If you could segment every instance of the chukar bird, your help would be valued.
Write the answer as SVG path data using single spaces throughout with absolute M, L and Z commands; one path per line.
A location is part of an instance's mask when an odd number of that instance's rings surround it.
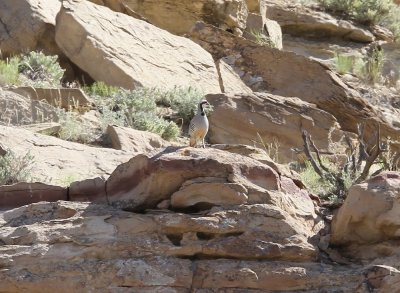
M 208 131 L 209 127 L 209 123 L 205 112 L 204 111 L 204 106 L 206 105 L 210 105 L 206 100 L 202 100 L 198 105 L 197 113 L 192 119 L 190 123 L 189 128 L 190 146 L 193 147 L 197 144 L 198 140 L 202 141 L 203 148 L 205 148 L 205 144 L 204 139 Z

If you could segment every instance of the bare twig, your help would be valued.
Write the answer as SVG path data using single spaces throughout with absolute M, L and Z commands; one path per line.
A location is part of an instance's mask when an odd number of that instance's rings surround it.
M 302 136 L 304 143 L 304 152 L 306 155 L 316 173 L 322 178 L 325 178 L 323 172 L 318 166 L 315 160 L 311 154 L 309 140 L 310 142 L 310 137 L 307 131 L 306 130 L 302 130 Z
M 375 145 L 371 151 L 371 155 L 367 155 L 366 162 L 362 172 L 355 182 L 358 183 L 366 179 L 369 173 L 369 171 L 371 167 L 374 163 L 375 161 L 382 152 L 381 141 L 380 129 L 380 125 L 378 123 L 377 127 L 376 140 Z

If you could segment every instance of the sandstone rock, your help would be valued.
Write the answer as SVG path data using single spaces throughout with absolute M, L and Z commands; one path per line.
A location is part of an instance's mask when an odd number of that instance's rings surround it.
M 256 39 L 253 34 L 256 33 L 260 33 L 264 35 L 269 38 L 275 48 L 279 49 L 283 49 L 282 42 L 282 33 L 280 25 L 276 21 L 268 19 L 258 14 L 250 13 L 247 19 L 246 28 L 246 32 L 244 35 L 246 38 L 251 40 L 256 41 Z
M 135 0 L 124 1 L 118 0 L 114 1 L 106 0 L 90 0 L 93 2 L 108 6 L 115 11 L 122 12 L 135 17 L 139 15 L 153 24 L 158 27 L 166 30 L 174 34 L 182 35 L 189 32 L 195 22 L 201 20 L 221 28 L 221 29 L 228 30 L 240 35 L 245 26 L 248 11 L 245 0 L 202 0 L 194 2 L 187 0 L 181 0 L 177 1 L 171 0 L 149 0 L 145 1 Z
M 317 38 L 341 38 L 357 42 L 370 42 L 374 41 L 374 35 L 367 30 L 360 28 L 345 20 L 338 20 L 332 16 L 324 12 L 316 11 L 306 7 L 298 5 L 288 2 L 284 4 L 280 1 L 268 1 L 266 16 L 270 19 L 277 21 L 280 25 L 284 34 L 289 34 L 306 37 Z
M 224 182 L 218 178 L 212 178 L 207 177 L 199 179 L 189 180 L 184 183 L 179 190 L 172 194 L 171 199 L 171 206 L 174 208 L 182 208 L 194 206 L 197 204 L 216 205 L 236 205 L 246 203 L 248 199 L 246 188 L 240 184 Z
M 216 209 L 204 215 L 194 215 L 178 213 L 147 214 L 136 214 L 114 209 L 104 205 L 60 201 L 55 203 L 37 203 L 0 213 L 0 236 L 2 256 L 0 263 L 3 269 L 0 279 L 0 290 L 8 292 L 20 292 L 22 287 L 31 292 L 47 292 L 56 288 L 60 292 L 96 290 L 96 292 L 106 292 L 128 287 L 136 291 L 159 287 L 161 291 L 173 286 L 182 289 L 196 288 L 200 289 L 215 288 L 216 284 L 212 282 L 206 268 L 213 265 L 221 270 L 212 269 L 217 275 L 221 273 L 221 288 L 230 287 L 222 276 L 226 272 L 248 268 L 260 276 L 260 280 L 250 287 L 267 288 L 267 281 L 270 276 L 278 277 L 278 272 L 285 272 L 297 280 L 299 287 L 307 289 L 307 286 L 324 287 L 317 281 L 325 278 L 325 274 L 309 281 L 311 272 L 324 269 L 332 271 L 332 267 L 318 264 L 308 264 L 315 256 L 316 250 L 303 239 L 314 234 L 285 212 L 272 205 L 260 205 L 244 206 L 228 209 Z M 346 273 L 350 276 L 347 280 L 352 281 L 359 276 L 349 270 L 333 277 L 329 284 L 336 284 L 336 279 Z M 247 288 L 251 279 L 236 288 Z M 262 259 L 279 260 L 280 266 L 276 261 L 262 263 Z M 205 256 L 208 260 L 197 260 L 195 256 Z M 16 278 L 26 275 L 31 276 L 15 282 Z M 280 289 L 289 289 L 292 285 L 285 286 L 281 284 Z M 295 267 L 297 272 L 301 271 L 305 274 L 294 273 Z M 300 261 L 296 265 L 289 261 Z M 200 285 L 203 278 L 205 285 Z M 58 262 L 62 256 L 63 262 Z
M 372 135 L 378 122 L 381 127 L 381 135 L 395 137 L 400 137 L 398 130 L 387 122 L 385 117 L 375 108 L 365 100 L 353 89 L 341 80 L 338 76 L 323 65 L 317 62 L 290 52 L 281 51 L 258 45 L 251 41 L 236 37 L 228 33 L 203 23 L 197 23 L 191 34 L 191 38 L 212 54 L 215 59 L 223 58 L 238 74 L 245 83 L 254 91 L 264 91 L 286 97 L 297 97 L 305 101 L 316 104 L 318 108 L 333 115 L 345 131 L 357 132 L 357 124 L 362 122 L 366 124 L 366 135 Z
M 155 149 L 165 147 L 172 144 L 162 139 L 159 135 L 144 131 L 141 131 L 130 128 L 113 125 L 109 125 L 106 133 L 110 139 L 112 148 L 119 150 L 143 153 L 149 152 Z
M 246 2 L 249 12 L 256 13 L 260 14 L 260 1 L 262 2 L 265 0 L 246 0 Z
M 362 279 L 359 272 L 350 269 L 336 268 L 324 264 L 304 263 L 299 264 L 295 263 L 267 262 L 269 263 L 250 262 L 248 261 L 239 263 L 227 260 L 214 261 L 199 261 L 196 273 L 193 277 L 193 281 L 194 287 L 200 287 L 213 289 L 232 288 L 243 288 L 263 290 L 253 292 L 275 292 L 279 291 L 288 292 L 300 292 L 304 290 L 306 292 L 355 292 Z M 323 290 L 313 291 L 308 291 L 322 286 Z
M 394 292 L 399 289 L 400 281 L 400 271 L 392 267 L 383 265 L 375 265 L 367 268 L 364 272 L 365 277 L 368 284 L 371 289 L 378 290 L 385 293 Z
M 390 240 L 398 239 L 400 231 L 400 222 L 399 218 L 400 208 L 400 196 L 399 192 L 400 182 L 400 174 L 395 172 L 384 172 L 362 183 L 352 186 L 344 203 L 333 220 L 331 242 L 336 245 L 361 244 L 370 244 Z
M 61 126 L 59 123 L 51 122 L 47 122 L 49 123 L 42 123 L 30 124 L 22 126 L 22 128 L 30 131 L 42 134 L 51 135 L 53 135 L 59 133 Z
M 264 26 L 267 32 L 269 37 L 273 43 L 276 49 L 281 49 L 283 48 L 282 41 L 282 33 L 280 25 L 276 21 L 267 19 L 265 22 Z
M 74 201 L 89 201 L 95 203 L 102 203 L 107 204 L 106 188 L 105 183 L 105 179 L 100 177 L 95 177 L 97 178 L 82 180 L 84 181 L 77 181 L 73 182 L 69 185 L 68 192 L 68 196 L 69 200 Z
M 71 1 L 63 1 L 63 6 L 57 17 L 56 32 L 56 39 L 57 43 L 66 55 L 83 70 L 87 72 L 94 80 L 103 81 L 111 85 L 132 89 L 138 86 L 159 87 L 170 89 L 176 86 L 196 86 L 206 92 L 220 92 L 217 70 L 211 56 L 198 45 L 185 38 L 175 36 L 152 25 L 125 15 L 114 12 L 105 7 L 93 4 L 87 1 Z
M 222 92 L 227 93 L 252 93 L 252 90 L 247 86 L 244 83 L 240 78 L 233 68 L 222 59 L 221 59 L 216 62 L 216 64 L 219 74 L 221 83 Z
M 59 49 L 55 42 L 54 37 L 55 18 L 61 6 L 61 1 L 55 0 L 14 0 L 12 1 L 1 1 L 0 6 L 0 50 L 3 56 L 8 56 L 28 52 L 34 50 L 42 50 L 49 54 L 56 54 L 60 53 Z
M 239 203 L 256 204 L 274 204 L 285 211 L 291 216 L 302 221 L 310 229 L 317 229 L 321 226 L 314 224 L 317 218 L 314 212 L 314 206 L 306 190 L 302 189 L 292 178 L 280 175 L 269 166 L 251 158 L 218 150 L 169 147 L 163 151 L 151 157 L 140 154 L 128 162 L 117 167 L 113 173 L 107 181 L 106 188 L 108 202 L 115 207 L 136 211 L 142 211 L 148 209 L 153 209 L 161 202 L 171 199 L 172 207 L 175 203 L 181 206 L 195 205 L 199 203 L 205 203 L 207 207 L 217 204 L 235 204 Z M 213 199 L 203 191 L 199 191 L 198 184 L 190 188 L 190 183 L 201 184 L 211 191 L 216 187 L 223 191 Z M 180 205 L 181 201 L 187 203 Z
M 98 5 L 102 5 L 107 7 L 116 12 L 118 12 L 126 14 L 135 18 L 147 21 L 145 17 L 142 16 L 130 8 L 126 2 L 125 1 L 113 0 L 88 0 Z
M 7 90 L 0 89 L 0 107 L 1 111 L 0 116 L 0 124 L 9 126 L 10 125 L 24 125 L 41 122 L 46 122 L 57 121 L 58 117 L 56 111 L 54 107 L 45 102 L 39 101 L 35 101 L 12 92 Z
M 316 232 L 305 223 L 316 225 L 310 214 L 306 217 L 297 217 L 287 209 L 289 199 L 282 196 L 272 204 L 253 204 L 214 208 L 201 214 L 189 214 L 162 211 L 137 214 L 119 210 L 106 205 L 61 201 L 50 203 L 40 202 L 0 213 L 0 244 L 1 258 L 0 291 L 11 292 L 50 292 L 56 290 L 60 292 L 83 292 L 93 290 L 97 292 L 124 292 L 128 290 L 138 292 L 218 292 L 222 290 L 228 292 L 323 292 L 368 292 L 356 290 L 368 280 L 373 281 L 371 273 L 366 274 L 357 266 L 350 267 L 313 262 L 318 254 L 317 248 L 310 243 L 310 239 L 316 236 Z M 386 279 L 389 275 L 378 274 Z
M 86 146 L 78 143 L 69 142 L 53 137 L 30 132 L 31 131 L 16 128 L 0 126 L 0 141 L 3 147 L 11 150 L 18 155 L 25 155 L 28 151 L 34 158 L 34 163 L 31 176 L 44 182 L 61 183 L 71 177 L 75 180 L 81 180 L 98 176 L 107 176 L 121 163 L 129 160 L 133 153 L 109 149 Z
M 48 185 L 41 183 L 28 183 L 22 182 L 12 185 L 6 185 L 0 186 L 0 209 L 9 209 L 41 201 L 48 201 L 67 200 L 67 189 L 62 187 Z
M 89 98 L 81 89 L 75 88 L 36 88 L 28 86 L 24 87 L 10 88 L 9 90 L 16 93 L 20 95 L 31 99 L 40 101 L 44 100 L 51 105 L 59 108 L 63 108 L 67 110 L 73 109 L 77 109 L 85 111 L 89 110 L 92 104 L 92 102 Z
M 322 152 L 329 154 L 332 149 L 343 152 L 345 148 L 341 141 L 344 134 L 334 117 L 310 104 L 295 98 L 286 98 L 263 93 L 253 94 L 230 94 L 208 95 L 207 98 L 213 106 L 213 111 L 210 117 L 210 131 L 209 138 L 211 143 L 241 144 L 256 145 L 262 148 L 274 143 L 278 144 L 276 161 L 285 162 L 295 161 L 297 158 L 293 148 L 302 149 L 304 144 L 301 135 L 302 129 L 307 130 L 311 135 L 316 144 Z
M 265 193 L 259 198 L 261 190 L 280 190 L 279 175 L 270 167 L 255 160 L 238 155 L 215 150 L 187 148 L 182 149 L 170 147 L 151 158 L 142 154 L 132 158 L 129 162 L 119 165 L 107 181 L 107 193 L 109 201 L 112 205 L 122 208 L 134 210 L 146 208 L 154 208 L 158 202 L 168 198 L 175 192 L 179 190 L 185 181 L 201 177 L 214 177 L 223 179 L 230 183 L 242 183 L 248 190 L 247 196 L 250 202 L 260 201 L 267 202 L 271 201 L 269 194 Z

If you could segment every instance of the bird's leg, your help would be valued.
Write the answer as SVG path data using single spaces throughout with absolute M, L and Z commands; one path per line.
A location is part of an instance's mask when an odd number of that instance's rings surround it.
M 203 148 L 205 148 L 205 139 L 203 137 L 202 141 L 203 145 Z

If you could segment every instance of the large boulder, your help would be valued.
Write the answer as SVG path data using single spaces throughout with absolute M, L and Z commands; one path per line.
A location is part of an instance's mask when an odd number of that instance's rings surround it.
M 397 172 L 384 172 L 362 183 L 352 186 L 344 203 L 334 218 L 332 225 L 332 230 L 331 243 L 337 245 L 362 244 L 372 244 L 390 240 L 397 240 L 400 234 L 400 174 Z
M 278 157 L 274 159 L 285 163 L 297 160 L 297 156 L 293 149 L 302 150 L 304 143 L 302 139 L 302 130 L 306 130 L 312 137 L 319 149 L 326 154 L 332 154 L 333 148 L 338 152 L 344 152 L 343 131 L 341 131 L 336 119 L 330 114 L 318 108 L 314 105 L 303 101 L 297 98 L 287 98 L 264 93 L 256 93 L 252 94 L 228 94 L 208 95 L 207 98 L 213 106 L 213 111 L 210 117 L 210 131 L 209 138 L 211 143 L 224 144 L 238 144 L 257 145 L 261 147 L 267 147 L 274 146 L 275 150 L 269 150 Z
M 199 46 L 186 38 L 175 36 L 148 23 L 111 10 L 105 7 L 86 1 L 64 1 L 60 12 L 57 16 L 56 29 L 56 42 L 69 59 L 90 75 L 94 80 L 103 81 L 111 85 L 132 89 L 138 86 L 159 87 L 170 89 L 177 86 L 192 86 L 200 88 L 206 93 L 221 92 L 216 68 L 212 56 Z
M 115 11 L 122 12 L 135 17 L 145 19 L 156 26 L 178 35 L 182 35 L 189 32 L 196 21 L 203 21 L 232 32 L 236 34 L 241 34 L 245 26 L 248 10 L 245 0 L 199 0 L 195 2 L 188 0 L 148 0 L 144 1 L 136 0 L 89 0 L 92 2 L 106 6 Z
M 0 2 L 0 50 L 3 57 L 27 52 L 34 50 L 42 50 L 47 53 L 56 54 L 60 52 L 54 38 L 55 20 L 58 12 L 61 6 L 61 1 L 57 0 L 6 0 Z
M 381 134 L 396 139 L 400 138 L 400 133 L 398 129 L 390 125 L 383 114 L 361 97 L 359 93 L 342 81 L 339 76 L 322 64 L 303 56 L 259 45 L 251 41 L 233 35 L 203 23 L 197 23 L 191 34 L 191 38 L 212 54 L 216 60 L 221 58 L 235 70 L 243 81 L 254 91 L 267 92 L 286 97 L 297 97 L 307 102 L 315 104 L 318 108 L 327 112 L 335 117 L 344 131 L 357 132 L 357 125 L 364 122 L 366 126 L 366 136 L 373 136 L 377 124 L 380 124 Z

